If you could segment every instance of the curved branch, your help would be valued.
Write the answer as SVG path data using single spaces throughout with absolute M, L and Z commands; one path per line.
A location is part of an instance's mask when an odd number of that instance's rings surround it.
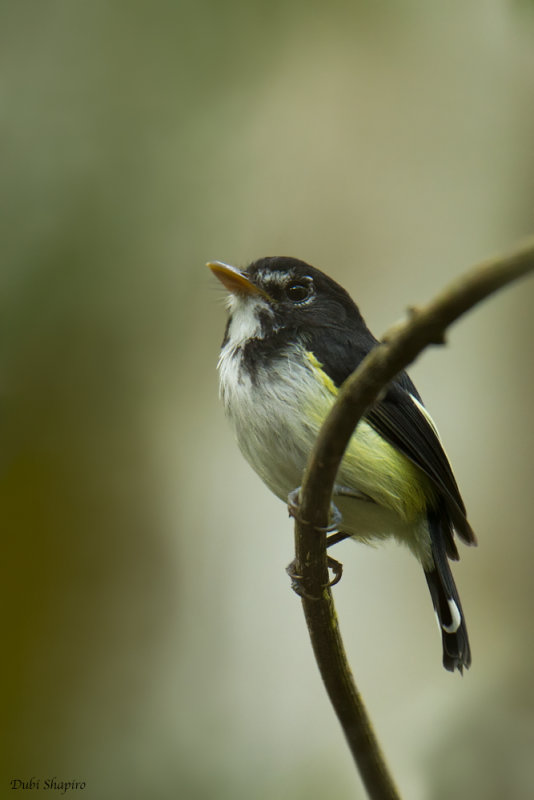
M 398 800 L 399 796 L 390 776 L 366 711 L 353 680 L 339 631 L 331 592 L 328 583 L 325 529 L 328 525 L 329 511 L 335 478 L 346 447 L 359 420 L 388 383 L 430 344 L 444 344 L 446 328 L 475 305 L 504 286 L 534 270 L 534 238 L 530 238 L 508 256 L 490 260 L 472 269 L 453 283 L 426 306 L 410 310 L 410 318 L 391 329 L 344 384 L 329 415 L 323 424 L 303 477 L 295 523 L 296 572 L 308 627 L 317 662 L 331 701 L 338 716 L 369 797 L 373 800 Z

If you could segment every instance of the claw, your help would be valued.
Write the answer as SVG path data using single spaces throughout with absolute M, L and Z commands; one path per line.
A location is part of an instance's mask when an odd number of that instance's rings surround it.
M 296 560 L 294 560 L 287 566 L 286 571 L 291 579 L 291 586 L 294 592 L 301 597 L 311 600 L 320 600 L 321 596 L 317 597 L 309 594 L 305 589 L 303 584 L 304 580 L 303 576 L 298 573 L 296 567 Z M 343 564 L 330 557 L 327 557 L 327 566 L 334 574 L 333 579 L 328 583 L 323 585 L 322 588 L 330 588 L 335 585 L 341 580 L 343 569 Z
M 300 491 L 301 487 L 300 486 L 290 492 L 288 496 L 287 503 L 288 507 L 289 515 L 299 522 L 303 522 L 298 513 L 300 506 Z
M 299 487 L 289 493 L 287 502 L 288 506 L 289 515 L 302 524 L 309 525 L 311 524 L 305 520 L 300 516 L 300 493 L 301 487 Z M 338 530 L 342 521 L 342 515 L 338 508 L 331 502 L 329 514 L 330 523 L 325 527 L 313 526 L 316 531 L 323 533 L 329 533 Z
M 291 587 L 296 594 L 307 599 L 312 600 L 321 599 L 312 596 L 305 591 L 303 584 L 303 576 L 298 573 L 296 567 L 296 560 L 293 560 L 286 568 L 286 572 L 289 576 L 291 580 Z
M 332 587 L 338 583 L 341 579 L 343 571 L 343 564 L 340 562 L 330 557 L 327 557 L 327 564 L 329 569 L 331 569 L 334 574 L 334 578 L 330 582 L 327 587 Z

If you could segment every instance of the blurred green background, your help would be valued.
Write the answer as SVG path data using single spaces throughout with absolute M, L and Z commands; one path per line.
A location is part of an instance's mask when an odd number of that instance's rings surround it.
M 216 361 L 225 318 L 221 294 L 204 263 L 219 258 L 241 266 L 263 255 L 295 255 L 327 271 L 349 289 L 378 336 L 409 306 L 426 300 L 468 265 L 511 246 L 534 227 L 534 8 L 528 3 L 483 0 L 460 3 L 177 0 L 6 2 L 0 3 L 1 228 L 0 393 L 3 627 L 0 797 L 12 796 L 11 778 L 86 781 L 81 797 L 102 800 L 362 798 L 363 791 L 317 673 L 299 603 L 283 570 L 292 557 L 292 528 L 283 505 L 269 494 L 239 455 L 217 399 Z M 411 371 L 440 428 L 480 542 L 455 569 L 472 640 L 474 664 L 463 680 L 441 669 L 441 648 L 423 575 L 409 555 L 393 546 L 375 550 L 347 542 L 336 551 L 346 570 L 335 597 L 351 663 L 404 796 L 416 800 L 531 798 L 534 790 L 534 630 L 532 494 L 533 284 L 524 281 L 484 304 L 451 331 L 447 349 L 428 351 Z

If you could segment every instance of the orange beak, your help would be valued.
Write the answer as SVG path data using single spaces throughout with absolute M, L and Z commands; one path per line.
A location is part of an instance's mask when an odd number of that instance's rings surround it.
M 230 292 L 234 294 L 249 295 L 256 294 L 268 299 L 268 295 L 260 288 L 250 281 L 247 275 L 237 268 L 219 261 L 209 262 L 207 264 L 213 273 Z

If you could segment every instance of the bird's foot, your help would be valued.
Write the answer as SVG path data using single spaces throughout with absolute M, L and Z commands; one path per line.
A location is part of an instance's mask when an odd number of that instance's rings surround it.
M 288 506 L 289 515 L 301 524 L 312 525 L 309 521 L 303 519 L 300 513 L 300 493 L 301 487 L 299 487 L 289 493 L 287 502 Z M 329 523 L 326 527 L 320 526 L 313 526 L 314 529 L 321 533 L 329 533 L 338 530 L 342 520 L 342 515 L 335 505 L 331 502 L 329 512 Z
M 311 600 L 320 600 L 322 595 L 317 596 L 309 594 L 304 587 L 304 578 L 297 570 L 296 560 L 293 560 L 285 570 L 291 579 L 291 585 L 293 590 L 301 597 Z M 330 557 L 327 557 L 327 567 L 333 571 L 333 579 L 322 586 L 322 589 L 326 588 L 330 588 L 335 585 L 341 580 L 343 569 L 342 563 Z

